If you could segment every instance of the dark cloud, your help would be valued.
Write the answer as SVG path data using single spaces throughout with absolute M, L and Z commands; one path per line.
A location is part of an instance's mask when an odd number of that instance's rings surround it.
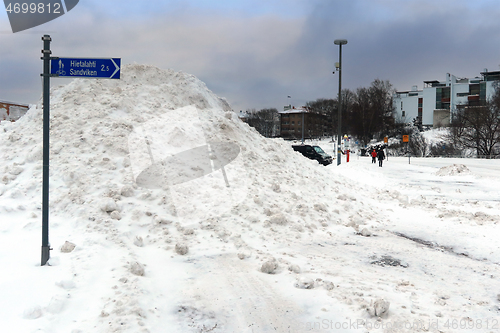
M 485 66 L 497 71 L 499 62 L 498 35 L 499 21 L 488 19 L 489 15 L 498 15 L 498 6 L 489 8 L 490 14 L 484 15 L 485 8 L 481 6 L 475 9 L 467 8 L 462 1 L 447 2 L 446 7 L 438 10 L 437 6 L 445 4 L 422 1 L 353 1 L 317 1 L 314 9 L 308 18 L 300 45 L 307 45 L 307 50 L 317 57 L 310 65 L 311 73 L 319 78 L 321 72 L 327 73 L 324 64 L 328 63 L 327 57 L 332 57 L 331 62 L 338 61 L 338 46 L 333 46 L 333 40 L 337 38 L 346 38 L 350 42 L 343 47 L 343 87 L 353 89 L 362 86 L 367 86 L 376 78 L 390 80 L 396 88 L 403 90 L 410 89 L 412 85 L 417 85 L 421 88 L 424 80 L 444 79 L 445 73 L 450 72 L 458 76 L 476 77 Z M 298 53 L 304 48 L 297 46 Z M 381 6 L 383 3 L 394 6 Z M 416 2 L 422 6 L 415 7 Z
M 341 1 L 329 0 L 305 0 L 281 1 L 261 2 L 224 2 L 213 8 L 202 7 L 195 1 L 176 1 L 159 7 L 156 13 L 151 5 L 128 16 L 126 6 L 120 7 L 119 14 L 107 15 L 99 2 L 80 3 L 73 11 L 29 34 L 0 34 L 2 45 L 0 52 L 0 99 L 33 102 L 40 97 L 41 39 L 44 29 L 51 32 L 53 55 L 79 57 L 121 57 L 124 64 L 136 62 L 188 72 L 200 78 L 217 94 L 228 99 L 234 109 L 274 107 L 280 108 L 291 100 L 297 106 L 311 100 L 336 97 L 338 76 L 333 74 L 334 64 L 338 59 L 338 47 L 332 43 L 336 38 L 346 38 L 349 42 L 343 48 L 343 87 L 351 89 L 369 85 L 376 78 L 390 81 L 397 89 L 406 90 L 417 84 L 421 89 L 423 80 L 444 79 L 447 71 L 459 77 L 474 77 L 485 68 L 498 71 L 500 36 L 499 5 L 492 1 L 475 1 L 473 5 L 464 0 L 445 0 L 441 1 L 361 0 Z

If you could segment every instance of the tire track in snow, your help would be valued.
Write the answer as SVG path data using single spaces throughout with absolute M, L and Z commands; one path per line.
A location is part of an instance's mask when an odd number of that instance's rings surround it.
M 215 309 L 217 313 L 224 313 L 226 320 L 224 332 L 258 333 L 263 332 L 293 332 L 293 322 L 301 312 L 291 301 L 276 293 L 266 280 L 254 267 L 240 260 L 236 256 L 222 255 L 205 261 L 197 274 L 200 278 L 190 290 L 190 296 L 208 308 Z

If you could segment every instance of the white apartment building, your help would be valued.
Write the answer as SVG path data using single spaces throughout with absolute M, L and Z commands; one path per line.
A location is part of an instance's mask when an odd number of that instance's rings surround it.
M 424 86 L 422 90 L 418 90 L 416 85 L 409 91 L 398 91 L 393 96 L 394 111 L 396 120 L 402 121 L 407 123 L 413 122 L 417 125 L 428 127 L 437 126 L 444 126 L 449 124 L 458 108 L 480 106 L 490 98 L 494 92 L 494 82 L 500 80 L 500 71 L 492 72 L 485 71 L 480 73 L 481 77 L 471 78 L 458 78 L 455 76 L 447 73 L 445 81 L 424 81 Z

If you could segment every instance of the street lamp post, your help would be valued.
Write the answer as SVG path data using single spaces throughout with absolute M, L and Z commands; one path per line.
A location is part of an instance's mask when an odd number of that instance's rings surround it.
M 342 45 L 348 44 L 346 39 L 336 39 L 334 42 L 335 45 L 339 45 L 339 65 L 338 69 L 339 75 L 339 81 L 338 104 L 338 134 L 337 161 L 337 165 L 341 165 L 341 118 L 342 120 L 341 111 L 341 88 L 342 66 Z
M 305 118 L 304 114 L 304 110 L 302 110 L 302 144 L 304 144 L 304 122 Z

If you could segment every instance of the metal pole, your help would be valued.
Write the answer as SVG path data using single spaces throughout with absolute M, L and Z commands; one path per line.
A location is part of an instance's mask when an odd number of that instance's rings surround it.
M 304 115 L 304 111 L 302 111 L 302 144 L 304 144 L 304 120 L 305 116 Z
M 332 107 L 331 119 L 331 123 L 332 125 L 331 129 L 332 133 L 331 132 L 332 136 L 332 142 L 334 145 L 335 147 L 335 134 L 333 129 L 334 119 L 334 111 Z M 332 152 L 335 153 L 335 150 Z M 335 73 L 334 71 L 333 73 Z
M 409 141 L 408 140 L 407 147 L 408 155 L 409 163 L 410 165 L 410 158 L 411 154 L 409 145 Z
M 51 39 L 49 35 L 44 35 L 42 38 L 44 46 L 43 53 L 43 104 L 43 175 L 42 198 L 42 241 L 41 264 L 43 267 L 50 258 L 49 229 L 49 148 L 50 120 L 49 122 L 50 112 L 50 54 L 51 56 L 50 45 Z
M 341 165 L 341 128 L 342 116 L 341 112 L 342 107 L 341 100 L 341 88 L 342 66 L 342 43 L 340 43 L 339 46 L 339 82 L 338 103 L 338 128 L 337 159 L 337 165 Z

